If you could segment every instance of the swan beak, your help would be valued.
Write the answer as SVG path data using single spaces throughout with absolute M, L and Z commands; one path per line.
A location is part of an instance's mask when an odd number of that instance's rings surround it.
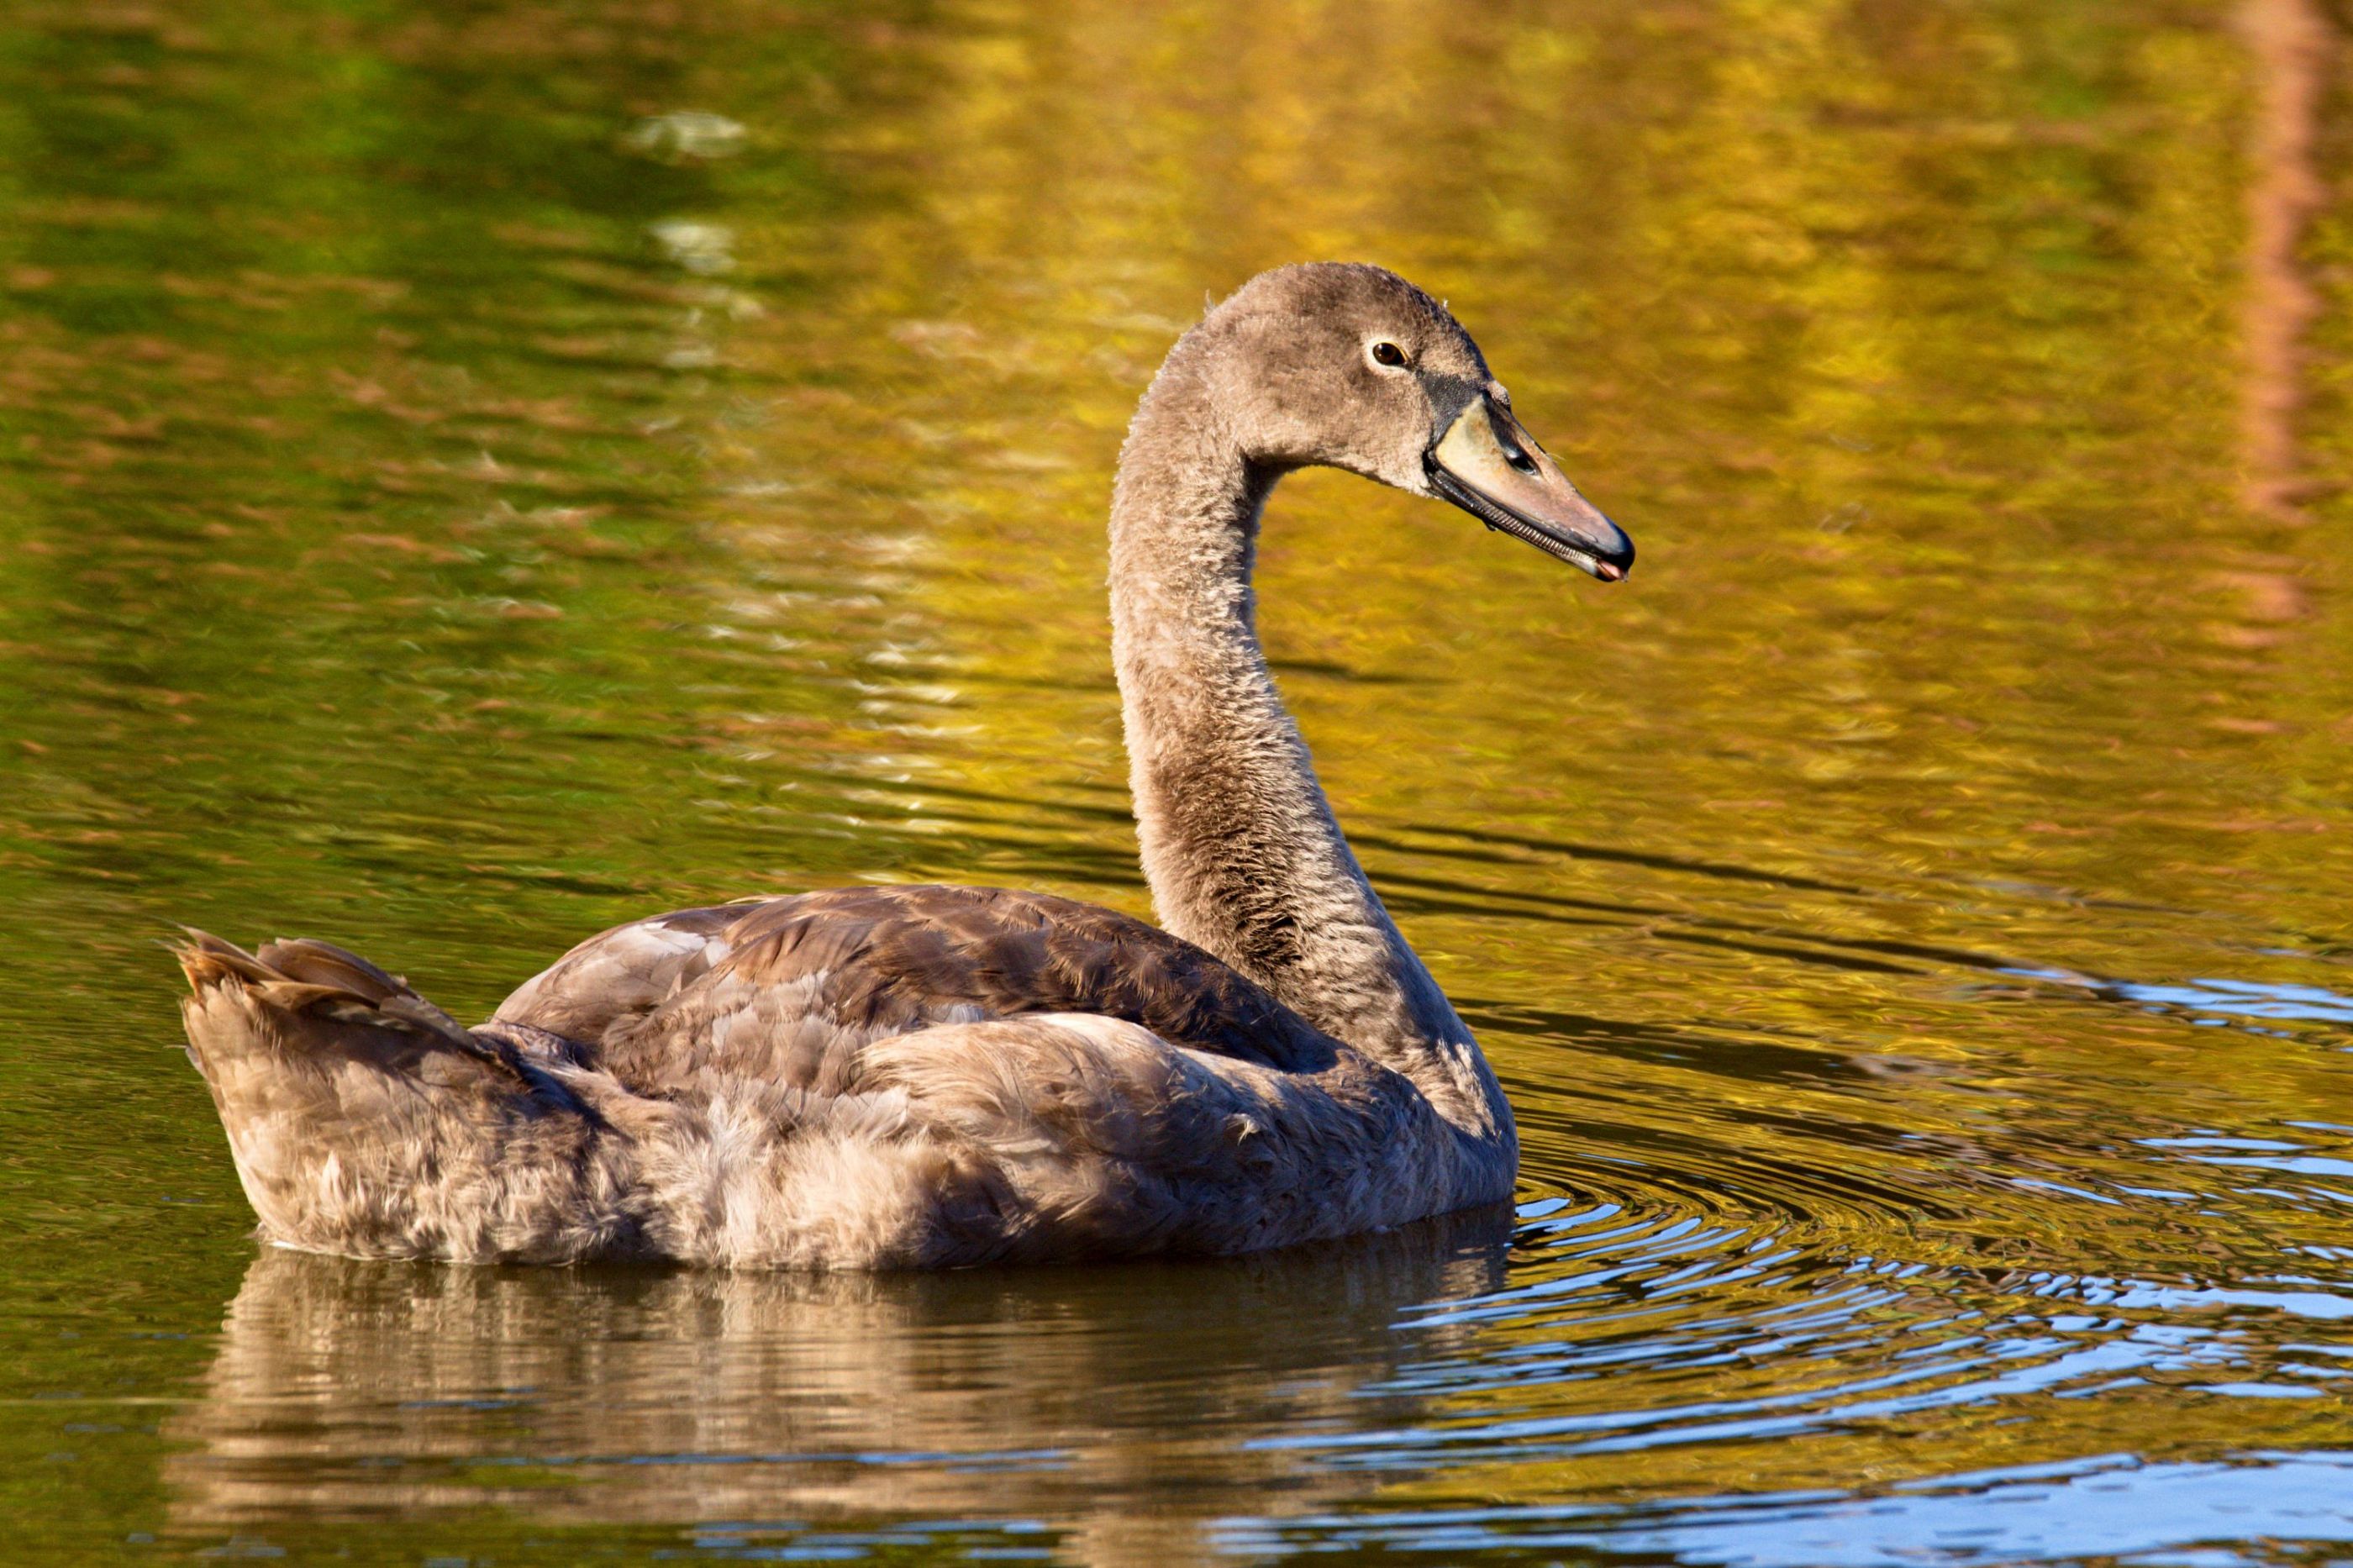
M 1432 492 L 1480 518 L 1491 529 L 1504 531 L 1606 582 L 1622 581 L 1630 570 L 1636 551 L 1627 534 L 1586 500 L 1513 416 L 1499 389 L 1492 389 L 1471 403 L 1427 453 L 1424 468 Z

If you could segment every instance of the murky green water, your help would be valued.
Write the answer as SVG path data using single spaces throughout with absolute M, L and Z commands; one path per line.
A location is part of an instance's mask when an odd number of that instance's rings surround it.
M 0 1516 L 13 1561 L 187 1561 L 211 1554 L 504 1563 L 696 1557 L 1635 1563 L 2318 1562 L 2353 1551 L 2353 512 L 2344 499 L 2353 212 L 2323 205 L 2294 257 L 2263 258 L 2273 66 L 2242 24 L 2270 4 L 1765 0 L 1053 5 L 26 2 L 0 28 Z M 1316 474 L 1278 497 L 1261 580 L 1270 646 L 1363 858 L 1501 1067 L 1528 1140 L 1517 1230 L 1457 1226 L 1236 1264 L 848 1280 L 375 1267 L 259 1252 L 204 1089 L 178 1053 L 168 922 L 343 940 L 471 1015 L 582 933 L 676 903 L 874 878 L 1022 882 L 1140 910 L 1100 596 L 1108 471 L 1133 397 L 1208 289 L 1316 255 L 1381 259 L 1451 298 L 1547 442 L 1642 546 L 1633 584 L 1607 593 L 1440 508 Z M 2353 157 L 2339 55 L 2309 151 L 2325 197 Z

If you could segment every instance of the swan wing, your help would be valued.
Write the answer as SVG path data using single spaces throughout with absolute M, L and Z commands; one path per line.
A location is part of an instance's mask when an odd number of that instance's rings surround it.
M 858 1056 L 871 1042 L 944 1026 L 1057 1013 L 1121 1019 L 1181 1047 L 1289 1072 L 1322 1071 L 1334 1062 L 1336 1045 L 1249 979 L 1207 952 L 1128 915 L 1083 902 L 1013 889 L 923 885 L 855 888 L 681 911 L 617 928 L 585 942 L 502 1003 L 492 1022 L 527 1047 L 526 1031 L 542 1031 L 583 1047 L 586 1058 L 642 1092 L 671 1091 L 712 1072 L 840 1094 L 858 1079 Z

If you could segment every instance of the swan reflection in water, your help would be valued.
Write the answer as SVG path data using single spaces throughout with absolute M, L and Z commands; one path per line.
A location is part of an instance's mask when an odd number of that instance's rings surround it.
M 1409 1308 L 1490 1292 L 1502 1284 L 1513 1215 L 1496 1207 L 1310 1249 L 1229 1259 L 914 1276 L 521 1268 L 361 1262 L 269 1248 L 247 1273 L 198 1399 L 166 1425 L 174 1523 L 190 1532 L 491 1507 L 550 1523 L 1022 1519 L 1067 1529 L 1085 1561 L 1166 1563 L 1201 1554 L 1209 1521 L 1324 1508 L 1366 1482 L 1252 1439 L 1388 1425 L 1409 1418 L 1417 1395 L 1380 1391 L 1402 1364 L 1462 1356 L 1471 1328 L 1400 1322 Z

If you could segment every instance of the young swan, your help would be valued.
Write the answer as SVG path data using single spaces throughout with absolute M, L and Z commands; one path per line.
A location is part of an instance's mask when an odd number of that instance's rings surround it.
M 1323 463 L 1448 501 L 1606 582 L 1624 577 L 1634 551 L 1522 428 L 1473 342 L 1439 302 L 1390 272 L 1321 263 L 1257 277 L 1179 340 L 1142 402 L 1122 456 L 1111 517 L 1113 642 L 1145 868 L 1166 931 L 1108 910 L 1031 892 L 965 887 L 867 887 L 693 909 L 613 929 L 576 947 L 469 1031 L 383 970 L 322 942 L 274 942 L 253 954 L 198 932 L 181 950 L 190 1054 L 210 1087 L 264 1237 L 291 1247 L 356 1256 L 550 1262 L 641 1257 L 738 1268 L 921 1268 L 1170 1252 L 1231 1253 L 1341 1236 L 1509 1198 L 1518 1155 L 1511 1109 L 1472 1037 L 1388 915 L 1345 841 L 1256 641 L 1250 574 L 1261 507 L 1282 473 Z

